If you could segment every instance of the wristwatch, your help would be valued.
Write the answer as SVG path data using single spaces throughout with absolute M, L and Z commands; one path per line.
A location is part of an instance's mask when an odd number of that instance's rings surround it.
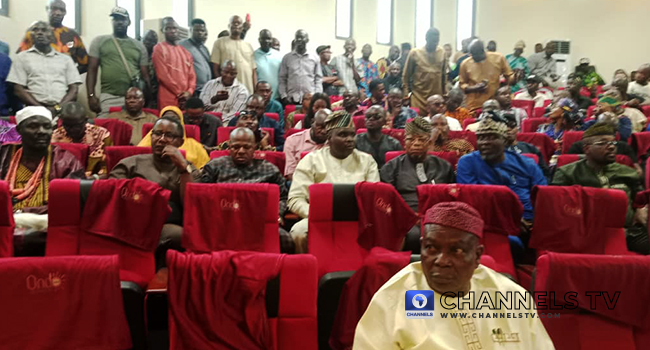
M 186 166 L 181 173 L 182 174 L 187 174 L 192 173 L 193 170 L 191 165 L 188 161 Z
M 59 104 L 57 104 L 53 106 L 54 109 L 57 114 L 61 111 L 61 108 Z

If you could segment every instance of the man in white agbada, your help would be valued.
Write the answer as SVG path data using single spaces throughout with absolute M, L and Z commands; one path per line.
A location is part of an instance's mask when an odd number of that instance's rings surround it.
M 353 349 L 504 349 L 554 349 L 553 344 L 532 306 L 532 296 L 528 295 L 528 310 L 489 309 L 469 310 L 469 304 L 464 304 L 464 310 L 458 310 L 458 293 L 474 292 L 476 304 L 482 292 L 489 293 L 492 301 L 497 301 L 496 292 L 526 295 L 525 290 L 497 272 L 479 264 L 484 248 L 480 243 L 484 224 L 478 212 L 466 203 L 458 202 L 448 202 L 435 205 L 426 212 L 421 247 L 421 262 L 412 263 L 400 271 L 377 291 L 356 328 Z M 436 294 L 426 302 L 434 302 L 434 317 L 430 319 L 407 319 L 405 312 L 405 292 L 409 290 L 433 290 Z M 522 318 L 479 318 L 478 313 L 501 313 L 524 314 Z M 464 312 L 471 316 L 466 318 L 452 318 L 449 313 Z M 446 318 L 441 317 L 442 312 L 448 314 Z M 474 312 L 477 318 L 470 318 Z

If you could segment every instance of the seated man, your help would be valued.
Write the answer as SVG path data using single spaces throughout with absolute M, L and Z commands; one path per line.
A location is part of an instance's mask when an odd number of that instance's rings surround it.
M 264 97 L 258 94 L 252 94 L 246 101 L 246 110 L 253 111 L 256 115 L 258 122 L 260 128 L 274 128 L 274 136 L 275 146 L 278 151 L 282 151 L 285 142 L 284 135 L 284 130 L 277 121 L 264 115 L 265 107 L 266 103 Z M 231 127 L 236 125 L 238 121 L 239 117 L 234 117 L 227 125 Z
M 386 103 L 385 98 L 386 98 L 385 93 L 385 89 L 383 81 L 379 79 L 374 79 L 376 80 L 371 81 L 369 85 L 370 97 L 366 98 L 360 105 L 369 107 L 371 106 L 378 105 L 384 108 Z
M 386 111 L 380 106 L 374 105 L 367 110 L 365 116 L 365 120 L 367 131 L 366 133 L 358 134 L 355 141 L 357 150 L 370 154 L 377 163 L 379 169 L 385 164 L 385 153 L 392 151 L 399 151 L 403 149 L 399 141 L 393 137 L 383 134 L 382 130 L 386 123 Z
M 245 110 L 240 113 L 235 126 L 238 127 L 245 127 L 251 130 L 254 134 L 256 142 L 255 150 L 266 151 L 276 151 L 276 148 L 271 145 L 270 140 L 270 134 L 259 127 L 259 121 L 256 112 L 252 110 Z M 223 142 L 216 147 L 216 150 L 230 150 L 230 140 Z
M 302 98 L 302 105 L 297 106 L 296 110 L 290 113 L 285 117 L 284 123 L 284 127 L 285 133 L 289 129 L 293 128 L 295 123 L 294 120 L 294 116 L 297 114 L 301 114 L 308 115 L 310 107 L 310 102 L 313 96 L 313 92 L 306 92 Z
M 443 159 L 427 154 L 432 141 L 432 126 L 419 116 L 407 124 L 406 128 L 405 149 L 406 153 L 395 158 L 385 164 L 380 171 L 381 181 L 393 185 L 410 207 L 416 212 L 418 211 L 418 198 L 416 187 L 423 184 L 430 184 L 453 183 L 455 179 L 453 166 Z
M 191 163 L 187 161 L 179 150 L 183 143 L 184 127 L 178 119 L 164 115 L 154 124 L 151 134 L 151 145 L 152 153 L 132 156 L 121 160 L 110 172 L 110 178 L 123 179 L 142 178 L 158 184 L 163 188 L 171 191 L 170 204 L 172 211 L 163 227 L 160 240 L 163 247 L 177 250 L 182 248 L 181 243 L 183 219 L 182 209 L 185 185 L 191 182 L 197 182 L 200 177 L 200 173 Z
M 571 98 L 578 106 L 579 110 L 587 110 L 593 103 L 591 97 L 583 96 L 580 92 L 583 86 L 582 81 L 579 77 L 575 76 L 572 72 L 567 78 L 567 85 L 566 89 L 569 93 Z
M 284 178 L 276 166 L 263 159 L 254 159 L 255 145 L 255 136 L 250 129 L 243 127 L 239 127 L 231 132 L 229 143 L 229 156 L 221 157 L 213 159 L 204 166 L 201 172 L 201 183 L 264 183 L 275 184 L 279 186 L 280 194 L 279 215 L 280 221 L 284 217 L 287 207 L 286 203 L 288 191 Z M 294 249 L 292 240 L 288 233 L 280 228 L 281 244 L 281 251 L 285 253 L 292 252 Z
M 468 119 L 473 118 L 469 111 L 465 108 L 461 106 L 464 100 L 464 94 L 462 90 L 458 89 L 452 89 L 448 94 L 446 103 L 446 107 L 445 116 L 449 117 L 458 121 L 461 126 L 464 120 Z
M 435 205 L 427 211 L 423 220 L 424 227 L 421 240 L 421 262 L 411 263 L 395 275 L 376 292 L 356 328 L 353 348 L 361 350 L 370 349 L 490 349 L 509 348 L 534 349 L 554 349 L 553 344 L 538 316 L 518 319 L 494 318 L 455 318 L 457 312 L 480 313 L 508 312 L 503 304 L 497 302 L 494 306 L 481 308 L 479 303 L 465 303 L 459 294 L 475 293 L 473 300 L 498 300 L 500 295 L 524 295 L 529 292 L 496 271 L 479 264 L 485 247 L 479 243 L 483 234 L 484 222 L 477 210 L 463 202 L 443 202 Z M 425 302 L 434 304 L 432 319 L 407 319 L 405 313 L 409 290 L 436 292 Z M 518 337 L 517 343 L 502 343 L 495 335 L 496 331 L 503 336 L 514 335 Z M 528 297 L 529 302 L 520 304 L 521 312 L 535 313 L 534 302 Z M 462 300 L 463 308 L 458 308 Z M 451 317 L 445 317 L 449 311 Z
M 232 60 L 227 60 L 222 63 L 220 70 L 221 76 L 215 79 L 209 81 L 205 84 L 199 98 L 206 104 L 206 110 L 222 113 L 222 121 L 226 124 L 234 117 L 236 113 L 244 109 L 249 93 L 245 85 L 241 84 L 236 78 L 238 73 L 236 65 Z
M 449 139 L 449 131 L 448 118 L 443 114 L 436 114 L 429 119 L 432 127 L 432 142 L 429 150 L 436 152 L 455 152 L 460 156 L 467 154 L 474 151 L 474 148 L 472 144 L 466 140 L 461 138 Z
M 14 211 L 20 211 L 41 214 L 47 213 L 48 191 L 50 181 L 54 179 L 73 178 L 84 178 L 84 168 L 76 157 L 70 152 L 50 144 L 52 135 L 52 113 L 43 106 L 30 106 L 21 110 L 16 114 L 17 130 L 22 139 L 22 144 L 5 144 L 0 147 L 0 177 L 8 183 L 11 192 Z
M 480 115 L 478 115 L 476 122 L 469 125 L 464 129 L 467 131 L 476 132 L 480 124 L 480 121 L 487 116 L 492 116 L 491 112 L 499 114 L 500 107 L 499 103 L 495 99 L 491 99 L 484 102 L 482 106 L 482 110 Z
M 286 160 L 284 173 L 288 180 L 292 180 L 295 169 L 301 158 L 300 159 L 302 153 L 320 149 L 325 146 L 325 142 L 327 141 L 327 134 L 325 126 L 325 120 L 332 112 L 328 109 L 323 109 L 316 112 L 311 128 L 310 128 L 289 136 L 286 140 L 284 150 Z
M 533 116 L 528 116 L 527 112 L 524 109 L 512 106 L 512 100 L 511 91 L 509 86 L 501 86 L 496 92 L 494 98 L 499 104 L 499 110 L 503 112 L 507 112 L 514 115 L 516 121 L 518 126 L 521 126 L 522 120 Z
M 515 152 L 506 149 L 508 133 L 508 128 L 502 119 L 495 120 L 491 117 L 487 117 L 482 120 L 476 133 L 478 150 L 460 158 L 457 168 L 457 183 L 465 184 L 503 185 L 509 187 L 518 197 L 524 208 L 523 218 L 525 223 L 530 223 L 533 218 L 533 208 L 530 196 L 532 188 L 536 185 L 546 185 L 547 181 L 542 172 L 532 159 L 520 155 Z
M 515 95 L 515 100 L 535 101 L 534 108 L 544 107 L 545 101 L 549 99 L 546 95 L 538 92 L 539 88 L 540 80 L 537 76 L 533 75 L 529 75 L 526 80 L 526 91 L 521 92 Z
M 379 182 L 379 175 L 376 163 L 371 156 L 355 149 L 355 131 L 351 115 L 344 111 L 336 111 L 328 116 L 325 121 L 329 146 L 310 153 L 299 162 L 294 174 L 288 198 L 288 208 L 303 219 L 292 227 L 291 232 L 296 248 L 296 253 L 306 253 L 308 249 L 307 239 L 309 206 L 309 186 L 316 183 L 333 183 L 354 184 L 362 181 Z
M 506 142 L 507 149 L 521 155 L 524 154 L 533 154 L 537 156 L 538 160 L 538 164 L 545 177 L 549 178 L 551 173 L 549 168 L 539 149 L 535 146 L 529 143 L 518 141 L 516 137 L 519 130 L 514 114 L 506 112 L 501 114 L 502 117 L 505 121 L 508 128 L 508 132 Z
M 391 89 L 387 98 L 387 120 L 386 127 L 392 129 L 404 129 L 407 121 L 416 117 L 417 113 L 412 109 L 403 105 L 404 98 L 402 90 L 398 88 Z
M 596 106 L 593 111 L 593 115 L 596 117 L 603 113 L 608 112 L 614 113 L 618 118 L 618 123 L 617 132 L 619 133 L 621 141 L 626 142 L 631 137 L 632 129 L 632 121 L 624 114 L 625 110 L 621 104 L 620 93 L 615 90 L 609 90 L 598 100 Z M 586 130 L 597 122 L 594 120 L 586 121 L 582 126 L 582 130 Z
M 260 95 L 264 97 L 265 105 L 264 113 L 274 113 L 278 114 L 279 118 L 279 126 L 284 129 L 284 110 L 281 103 L 276 100 L 271 98 L 273 94 L 273 88 L 270 83 L 262 80 L 257 82 L 256 86 L 255 93 Z
M 142 129 L 144 124 L 149 123 L 154 123 L 158 120 L 158 116 L 143 111 L 145 100 L 143 93 L 138 87 L 133 87 L 127 90 L 125 98 L 125 106 L 121 111 L 108 114 L 107 118 L 116 119 L 126 123 L 132 126 L 132 131 L 130 143 L 132 145 L 137 145 L 142 139 Z
M 436 115 L 445 113 L 445 107 L 446 109 L 444 98 L 440 95 L 431 95 L 427 100 L 427 104 L 428 114 L 425 120 L 431 122 L 432 117 Z M 462 131 L 462 127 L 459 121 L 449 116 L 445 116 L 450 130 L 453 131 Z
M 556 170 L 551 185 L 565 186 L 578 185 L 590 187 L 618 189 L 625 191 L 628 197 L 628 207 L 625 225 L 628 249 L 642 254 L 650 254 L 650 248 L 648 240 L 647 221 L 647 207 L 639 209 L 635 211 L 632 205 L 637 193 L 643 190 L 641 177 L 634 169 L 615 162 L 616 148 L 615 132 L 609 123 L 599 122 L 590 127 L 583 135 L 583 149 L 586 157 L 581 160 L 564 166 Z
M 51 142 L 56 143 L 77 143 L 84 144 L 89 146 L 88 164 L 86 171 L 87 175 L 96 174 L 100 175 L 106 173 L 105 155 L 104 153 L 105 147 L 112 146 L 113 142 L 109 131 L 102 127 L 88 123 L 85 107 L 77 102 L 67 102 L 61 109 L 61 115 L 60 117 L 62 126 L 56 129 L 52 134 Z
M 220 119 L 213 115 L 205 113 L 205 108 L 202 100 L 195 97 L 191 97 L 186 101 L 185 108 L 184 121 L 186 125 L 194 125 L 200 127 L 200 139 L 203 146 L 208 152 L 214 149 L 217 141 L 217 128 L 221 127 L 222 123 Z

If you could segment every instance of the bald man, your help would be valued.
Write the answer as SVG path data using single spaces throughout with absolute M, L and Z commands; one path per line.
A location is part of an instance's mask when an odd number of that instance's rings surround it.
M 260 46 L 254 53 L 258 80 L 267 82 L 270 86 L 272 90 L 271 100 L 276 100 L 279 96 L 279 73 L 282 56 L 278 51 L 271 48 L 272 40 L 272 35 L 271 31 L 267 29 L 263 29 L 259 34 L 258 43 L 259 41 Z
M 403 89 L 405 96 L 412 92 L 411 99 L 411 106 L 418 108 L 422 116 L 426 116 L 426 99 L 430 96 L 437 94 L 441 95 L 445 93 L 445 85 L 446 85 L 444 73 L 447 66 L 444 49 L 438 46 L 440 37 L 439 29 L 431 28 L 426 32 L 426 43 L 425 47 L 411 50 L 406 61 L 403 72 Z
M 444 114 L 446 110 L 446 107 L 444 99 L 441 95 L 434 95 L 427 98 L 426 112 L 427 111 L 429 115 L 423 119 L 431 123 L 432 121 L 432 117 L 439 114 Z M 446 116 L 446 120 L 450 131 L 462 131 L 462 127 L 459 121 L 452 117 Z
M 235 15 L 230 18 L 228 27 L 230 35 L 217 39 L 214 43 L 211 58 L 213 63 L 214 75 L 218 77 L 222 76 L 221 67 L 224 62 L 228 60 L 234 61 L 238 68 L 239 72 L 239 81 L 246 87 L 247 91 L 253 91 L 257 80 L 256 65 L 253 48 L 250 44 L 242 40 L 241 35 L 244 28 L 244 22 L 240 16 Z
M 79 74 L 85 73 L 88 68 L 88 54 L 81 38 L 77 32 L 73 29 L 62 25 L 63 19 L 67 13 L 65 1 L 60 0 L 50 0 L 46 7 L 49 23 L 53 30 L 55 42 L 51 43 L 52 48 L 58 52 L 65 54 L 71 57 L 78 70 Z M 17 52 L 25 51 L 29 49 L 34 45 L 34 41 L 30 32 L 28 31 L 21 43 Z
M 206 111 L 212 111 L 222 113 L 222 120 L 225 125 L 234 117 L 236 113 L 244 109 L 250 91 L 237 79 L 239 71 L 238 67 L 234 61 L 227 60 L 222 63 L 220 68 L 221 76 L 206 83 L 200 95 L 200 99 L 205 103 Z

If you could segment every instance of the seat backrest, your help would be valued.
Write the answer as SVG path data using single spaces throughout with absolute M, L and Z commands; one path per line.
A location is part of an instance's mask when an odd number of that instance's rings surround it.
M 569 152 L 570 147 L 577 141 L 581 140 L 584 133 L 583 131 L 566 131 L 562 139 L 562 153 L 564 154 L 568 154 Z
M 113 107 L 109 107 L 109 113 L 121 112 L 120 111 L 122 110 L 122 106 L 111 106 Z
M 593 112 L 596 106 L 597 105 L 592 105 L 587 108 L 587 117 L 590 118 L 593 116 Z
M 645 132 L 632 133 L 631 142 L 632 147 L 634 148 L 638 157 L 643 157 L 647 155 L 650 148 L 650 132 L 644 131 Z
M 277 113 L 264 113 L 264 116 L 268 117 L 276 121 L 277 122 L 279 122 L 279 114 Z
M 533 116 L 533 112 L 535 103 L 533 100 L 512 100 L 512 106 L 524 109 L 529 117 Z
M 472 144 L 472 145 L 476 150 L 477 144 L 477 138 L 475 133 L 470 131 L 449 131 L 449 139 L 464 139 Z
M 198 126 L 194 125 L 185 125 L 185 127 L 186 137 L 193 138 L 197 141 L 200 142 L 200 129 Z M 145 123 L 142 127 L 142 135 L 147 135 L 153 128 L 154 123 Z
M 544 107 L 535 107 L 533 111 L 533 115 L 531 116 L 528 117 L 530 118 L 543 118 L 544 114 L 545 114 L 546 108 Z
M 13 256 L 13 243 L 15 223 L 13 215 L 12 200 L 7 182 L 3 181 L 0 181 L 0 258 L 10 257 Z
M 228 183 L 210 184 L 191 183 L 186 185 L 184 212 L 184 223 L 182 243 L 187 250 L 195 252 L 205 252 L 221 250 L 246 250 L 279 253 L 280 249 L 278 230 L 279 204 L 279 189 L 277 185 L 271 184 L 232 184 Z
M 110 172 L 113 168 L 116 165 L 123 159 L 132 156 L 142 154 L 147 154 L 152 153 L 151 147 L 124 146 L 110 146 L 105 148 L 107 171 Z
M 113 144 L 118 146 L 123 145 L 130 145 L 131 135 L 133 130 L 132 126 L 122 121 L 115 119 L 102 119 L 96 118 L 94 121 L 96 125 L 106 128 L 110 133 Z
M 628 204 L 625 191 L 575 186 L 538 186 L 534 188 L 531 197 L 534 204 L 535 218 L 529 244 L 534 249 L 564 253 L 605 254 L 629 254 L 627 249 L 624 226 Z
M 89 151 L 89 146 L 85 144 L 75 143 L 52 143 L 52 144 L 69 152 L 75 155 L 76 158 L 80 161 L 84 168 L 87 168 Z
M 304 129 L 300 129 L 292 128 L 290 129 L 288 129 L 285 133 L 285 139 L 292 135 L 302 131 L 304 131 Z
M 305 129 L 304 126 L 304 120 L 306 116 L 306 114 L 294 114 L 292 127 L 295 127 L 299 122 L 303 122 L 301 125 L 303 125 L 303 127 L 302 129 Z M 298 130 L 302 130 L 300 129 L 298 129 Z
M 645 106 L 641 106 L 643 112 L 645 116 L 650 118 L 650 105 L 643 105 Z
M 131 348 L 131 339 L 123 305 L 118 268 L 118 257 L 114 256 L 86 256 L 7 258 L 0 260 L 0 273 L 3 277 L 3 286 L 0 290 L 0 324 L 3 330 L 0 334 L 0 344 L 7 349 L 44 349 L 48 348 L 69 349 L 124 349 Z
M 476 118 L 468 118 L 464 120 L 463 119 L 462 125 L 462 129 L 465 130 L 466 130 L 467 126 L 476 122 Z
M 218 128 L 217 129 L 217 145 L 229 140 L 230 136 L 230 133 L 237 127 L 220 127 Z M 261 129 L 266 132 L 269 133 L 269 140 L 271 144 L 271 145 L 275 146 L 274 130 L 275 129 L 271 128 L 262 127 Z
M 458 154 L 455 152 L 426 152 L 430 155 L 438 157 L 445 160 L 449 163 L 456 168 L 459 158 Z M 405 151 L 390 151 L 385 154 L 385 161 L 387 162 L 405 153 Z
M 365 116 L 355 116 L 354 118 L 353 116 L 353 122 L 356 130 L 357 129 L 365 128 Z
M 496 265 L 495 271 L 507 273 L 516 278 L 513 260 L 510 250 L 509 235 L 519 235 L 523 207 L 515 193 L 505 186 L 480 185 L 442 184 L 440 185 L 421 185 L 417 187 L 420 217 L 423 218 L 427 210 L 437 203 L 452 201 L 461 201 L 473 206 L 481 215 L 485 223 L 482 242 L 485 247 L 484 253 L 494 258 Z
M 525 118 L 522 122 L 522 132 L 536 132 L 539 126 L 539 125 L 544 124 L 549 122 L 549 119 L 545 118 L 532 118 L 528 117 L 530 118 Z
M 160 110 L 156 109 L 148 108 L 142 108 L 143 111 L 151 114 L 158 117 L 159 115 L 160 117 Z
M 562 154 L 557 157 L 556 169 L 557 168 L 559 168 L 565 165 L 570 164 L 579 160 L 580 160 L 580 155 L 578 154 Z
M 285 108 L 285 115 L 289 115 L 290 113 L 295 111 L 296 109 L 296 105 L 286 105 Z
M 532 132 L 521 132 L 516 135 L 516 139 L 521 142 L 529 143 L 537 147 L 547 163 L 550 160 L 556 149 L 554 140 L 547 135 L 542 133 Z
M 215 112 L 207 111 L 204 113 L 212 115 L 220 119 L 221 121 L 223 116 L 222 112 Z

